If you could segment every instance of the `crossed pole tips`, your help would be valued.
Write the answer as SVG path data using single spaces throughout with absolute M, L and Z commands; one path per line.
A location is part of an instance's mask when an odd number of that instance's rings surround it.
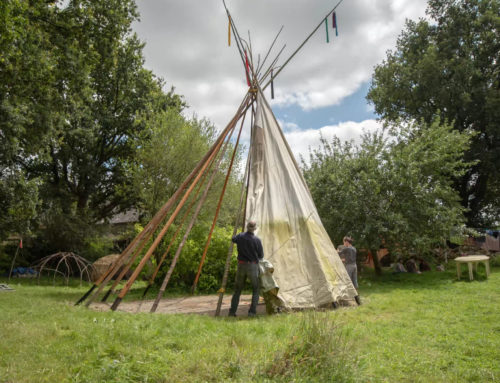
M 265 90 L 271 83 L 273 93 L 273 81 L 320 27 L 326 18 L 333 13 L 343 0 L 338 1 L 334 8 L 328 13 L 299 46 L 280 66 L 276 65 L 286 46 L 282 47 L 266 67 L 267 62 L 283 29 L 282 25 L 261 62 L 259 55 L 255 64 L 252 48 L 250 32 L 247 41 L 240 36 L 236 23 L 224 1 L 222 0 L 229 21 L 228 32 L 228 42 L 230 42 L 231 31 L 247 77 L 248 91 L 232 119 L 222 131 L 214 143 L 177 190 L 119 256 L 74 305 L 78 305 L 84 302 L 87 307 L 97 299 L 107 285 L 113 280 L 111 286 L 101 299 L 104 303 L 110 295 L 116 293 L 118 285 L 132 269 L 131 275 L 119 292 L 111 306 L 111 310 L 116 310 L 171 228 L 174 222 L 178 222 L 178 226 L 171 238 L 166 249 L 158 259 L 156 267 L 141 297 L 145 296 L 168 257 L 176 239 L 183 233 L 182 239 L 175 252 L 166 275 L 150 311 L 155 312 L 162 297 L 185 244 L 203 206 L 209 191 L 224 159 L 232 136 L 239 121 L 241 123 L 226 174 L 205 246 L 191 290 L 194 294 L 201 274 L 227 186 L 232 171 L 246 115 L 250 109 L 252 130 L 255 116 L 254 104 L 257 92 Z M 233 236 L 245 221 L 246 203 L 248 191 L 248 182 L 251 159 L 248 155 L 240 195 L 240 199 L 235 216 Z M 233 242 L 229 247 L 215 315 L 219 315 L 226 286 L 230 263 L 233 252 Z M 184 212 L 179 221 L 177 218 L 184 207 Z M 185 221 L 190 223 L 184 227 Z

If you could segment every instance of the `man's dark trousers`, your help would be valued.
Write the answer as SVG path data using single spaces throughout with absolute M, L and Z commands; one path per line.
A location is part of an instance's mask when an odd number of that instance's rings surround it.
M 256 314 L 256 310 L 259 298 L 259 267 L 258 263 L 254 262 L 248 263 L 243 263 L 239 262 L 236 276 L 235 287 L 235 291 L 232 298 L 231 303 L 231 307 L 228 315 L 235 315 L 240 299 L 241 292 L 243 289 L 247 275 L 251 283 L 253 292 L 251 305 L 248 314 L 251 316 Z

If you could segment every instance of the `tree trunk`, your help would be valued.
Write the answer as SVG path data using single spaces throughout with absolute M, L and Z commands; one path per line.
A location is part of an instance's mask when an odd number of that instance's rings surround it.
M 382 275 L 382 269 L 378 258 L 377 251 L 376 249 L 370 249 L 370 253 L 371 252 L 374 265 L 375 272 L 378 276 Z
M 77 209 L 80 214 L 83 214 L 88 205 L 89 195 L 85 194 L 79 194 L 77 200 Z

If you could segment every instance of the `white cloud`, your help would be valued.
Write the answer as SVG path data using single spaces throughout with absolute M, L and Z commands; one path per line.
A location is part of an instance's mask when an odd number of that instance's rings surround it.
M 280 126 L 284 132 L 289 132 L 300 131 L 300 130 L 299 126 L 295 123 L 291 122 L 287 122 L 280 119 L 277 119 L 277 121 Z
M 134 29 L 145 43 L 146 66 L 165 79 L 168 87 L 174 84 L 177 92 L 183 95 L 192 109 L 188 112 L 207 117 L 220 128 L 230 120 L 247 89 L 243 67 L 234 44 L 227 47 L 227 18 L 221 0 L 137 0 L 142 20 L 134 25 Z M 386 50 L 393 48 L 397 37 L 402 29 L 406 18 L 415 19 L 424 15 L 426 0 L 351 0 L 342 2 L 336 12 L 340 36 L 336 36 L 330 25 L 330 43 L 326 44 L 324 25 L 317 32 L 277 78 L 274 84 L 276 97 L 272 105 L 298 105 L 305 110 L 336 104 L 357 90 L 361 84 L 369 80 L 374 66 L 384 58 Z M 250 29 L 255 62 L 259 53 L 262 59 L 280 27 L 285 26 L 276 44 L 275 54 L 286 42 L 286 47 L 280 58 L 280 64 L 291 54 L 336 2 L 330 0 L 306 1 L 226 0 L 242 37 L 247 40 Z
M 336 125 L 332 125 L 324 126 L 319 129 L 299 130 L 291 132 L 285 132 L 285 136 L 295 157 L 299 161 L 301 155 L 307 161 L 309 157 L 310 150 L 318 149 L 320 146 L 320 136 L 330 142 L 334 136 L 338 137 L 341 141 L 349 141 L 353 140 L 356 145 L 361 142 L 360 138 L 363 132 L 374 132 L 382 129 L 382 124 L 375 120 L 366 120 L 361 122 L 354 122 L 352 121 L 342 122 Z

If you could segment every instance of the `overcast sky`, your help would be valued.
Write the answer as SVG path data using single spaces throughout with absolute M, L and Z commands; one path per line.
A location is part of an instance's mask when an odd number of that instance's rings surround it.
M 337 9 L 338 38 L 331 26 L 331 16 L 328 20 L 330 42 L 326 43 L 326 31 L 323 25 L 274 81 L 275 99 L 271 101 L 269 89 L 265 92 L 295 154 L 307 155 L 309 147 L 318 147 L 320 130 L 327 139 L 334 134 L 344 140 L 356 139 L 363 130 L 377 130 L 376 116 L 365 99 L 374 66 L 384 60 L 387 49 L 393 49 L 407 19 L 415 20 L 425 16 L 426 0 L 344 0 Z M 228 20 L 221 0 L 137 0 L 141 19 L 133 28 L 146 44 L 144 51 L 147 67 L 166 81 L 168 87 L 173 86 L 189 105 L 188 114 L 208 118 L 221 130 L 231 119 L 247 90 L 244 70 L 234 41 L 228 46 Z M 283 63 L 334 6 L 339 1 L 321 0 L 225 0 L 241 36 L 247 40 L 250 32 L 254 61 L 260 55 L 262 60 L 279 29 L 284 27 L 271 54 L 273 58 L 286 43 L 278 64 Z

